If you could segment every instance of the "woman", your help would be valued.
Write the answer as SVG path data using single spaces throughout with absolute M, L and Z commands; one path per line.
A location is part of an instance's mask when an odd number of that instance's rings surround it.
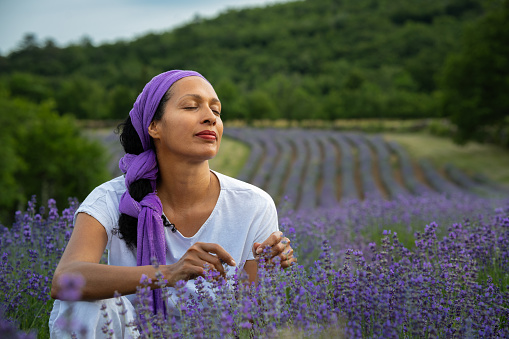
M 57 298 L 61 292 L 57 283 L 63 275 L 79 273 L 85 278 L 80 302 L 56 301 L 50 318 L 51 337 L 59 337 L 63 334 L 55 324 L 71 313 L 85 324 L 90 338 L 101 337 L 100 307 L 103 303 L 107 304 L 115 333 L 129 336 L 125 331 L 125 321 L 116 313 L 112 297 L 116 290 L 122 294 L 128 310 L 127 322 L 135 312 L 131 304 L 142 273 L 155 281 L 156 270 L 150 263 L 154 256 L 160 264 L 159 268 L 172 287 L 178 280 L 187 280 L 188 291 L 194 288 L 193 279 L 204 274 L 204 265 L 209 265 L 224 275 L 238 264 L 242 265 L 252 283 L 257 278 L 257 256 L 265 246 L 272 246 L 272 256 L 280 256 L 282 267 L 287 267 L 296 261 L 288 240 L 278 230 L 277 214 L 273 201 L 267 193 L 253 186 L 210 170 L 208 161 L 217 154 L 222 137 L 221 104 L 211 84 L 201 74 L 191 71 L 174 70 L 157 75 L 146 86 L 137 99 L 124 125 L 120 139 L 126 153 L 118 165 L 125 174 L 98 187 L 88 196 L 76 212 L 74 231 L 55 272 L 52 287 L 52 297 Z M 164 310 L 160 289 L 152 283 L 154 311 L 163 310 L 171 314 L 174 310 Z M 105 248 L 109 250 L 108 265 L 98 264 Z M 225 270 L 222 261 L 228 265 Z

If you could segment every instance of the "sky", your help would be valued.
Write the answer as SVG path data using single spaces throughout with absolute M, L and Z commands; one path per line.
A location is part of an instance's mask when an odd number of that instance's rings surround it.
M 190 21 L 197 15 L 207 18 L 213 17 L 230 8 L 240 8 L 266 5 L 274 3 L 287 2 L 287 0 L 143 0 L 0 0 L 0 54 L 5 55 L 16 48 L 26 33 L 34 33 L 40 42 L 52 37 L 59 47 L 80 41 L 85 36 L 89 37 L 95 45 L 120 40 L 129 40 L 150 32 L 159 32 L 166 31 Z

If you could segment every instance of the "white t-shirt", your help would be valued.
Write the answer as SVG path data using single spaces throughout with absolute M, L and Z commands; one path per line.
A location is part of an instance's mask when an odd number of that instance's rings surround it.
M 243 265 L 245 261 L 254 259 L 252 248 L 255 242 L 263 243 L 273 232 L 278 231 L 278 221 L 276 208 L 273 200 L 268 193 L 255 186 L 213 171 L 217 177 L 221 188 L 218 200 L 210 216 L 194 236 L 186 237 L 179 232 L 172 233 L 169 228 L 165 226 L 166 248 L 166 264 L 175 264 L 195 242 L 216 243 L 223 247 L 233 258 L 238 265 Z M 118 228 L 120 198 L 126 189 L 124 177 L 120 176 L 105 183 L 94 189 L 79 207 L 76 213 L 83 212 L 88 214 L 100 222 L 106 230 L 108 241 L 106 248 L 108 252 L 108 264 L 120 266 L 137 266 L 136 251 L 129 250 L 126 244 L 113 230 Z M 191 293 L 195 290 L 194 281 L 190 280 L 186 286 Z M 129 295 L 127 299 L 134 300 L 134 295 Z M 228 267 L 227 274 L 235 270 Z

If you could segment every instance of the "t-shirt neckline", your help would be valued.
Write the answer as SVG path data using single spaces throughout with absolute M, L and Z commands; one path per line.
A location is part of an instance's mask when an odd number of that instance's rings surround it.
M 172 236 L 173 235 L 179 237 L 180 239 L 187 240 L 192 240 L 196 237 L 199 236 L 210 222 L 210 221 L 214 216 L 219 208 L 218 207 L 221 203 L 223 195 L 223 183 L 220 177 L 220 174 L 210 169 L 210 172 L 215 175 L 218 180 L 220 188 L 220 190 L 218 198 L 216 203 L 212 211 L 209 216 L 199 229 L 193 236 L 189 237 L 183 236 L 177 228 L 175 232 L 170 232 Z M 165 228 L 165 232 L 169 232 L 167 228 Z M 170 222 L 172 221 L 168 219 Z M 164 211 L 163 214 L 164 216 Z

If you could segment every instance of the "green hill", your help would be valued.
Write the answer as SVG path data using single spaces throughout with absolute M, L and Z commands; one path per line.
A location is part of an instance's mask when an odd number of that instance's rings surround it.
M 437 78 L 449 53 L 460 51 L 463 28 L 482 17 L 488 7 L 482 0 L 342 0 L 307 0 L 240 10 L 229 10 L 212 19 L 200 19 L 166 33 L 145 35 L 135 40 L 94 46 L 85 38 L 80 44 L 59 48 L 50 40 L 40 44 L 34 36 L 26 36 L 18 50 L 0 59 L 0 84 L 14 96 L 21 96 L 36 101 L 54 98 L 59 113 L 71 113 L 80 119 L 116 119 L 125 117 L 142 87 L 154 74 L 171 69 L 194 69 L 204 74 L 214 85 L 223 103 L 225 119 L 285 118 L 290 119 L 324 119 L 373 117 L 380 118 L 410 118 L 435 117 L 440 115 Z

